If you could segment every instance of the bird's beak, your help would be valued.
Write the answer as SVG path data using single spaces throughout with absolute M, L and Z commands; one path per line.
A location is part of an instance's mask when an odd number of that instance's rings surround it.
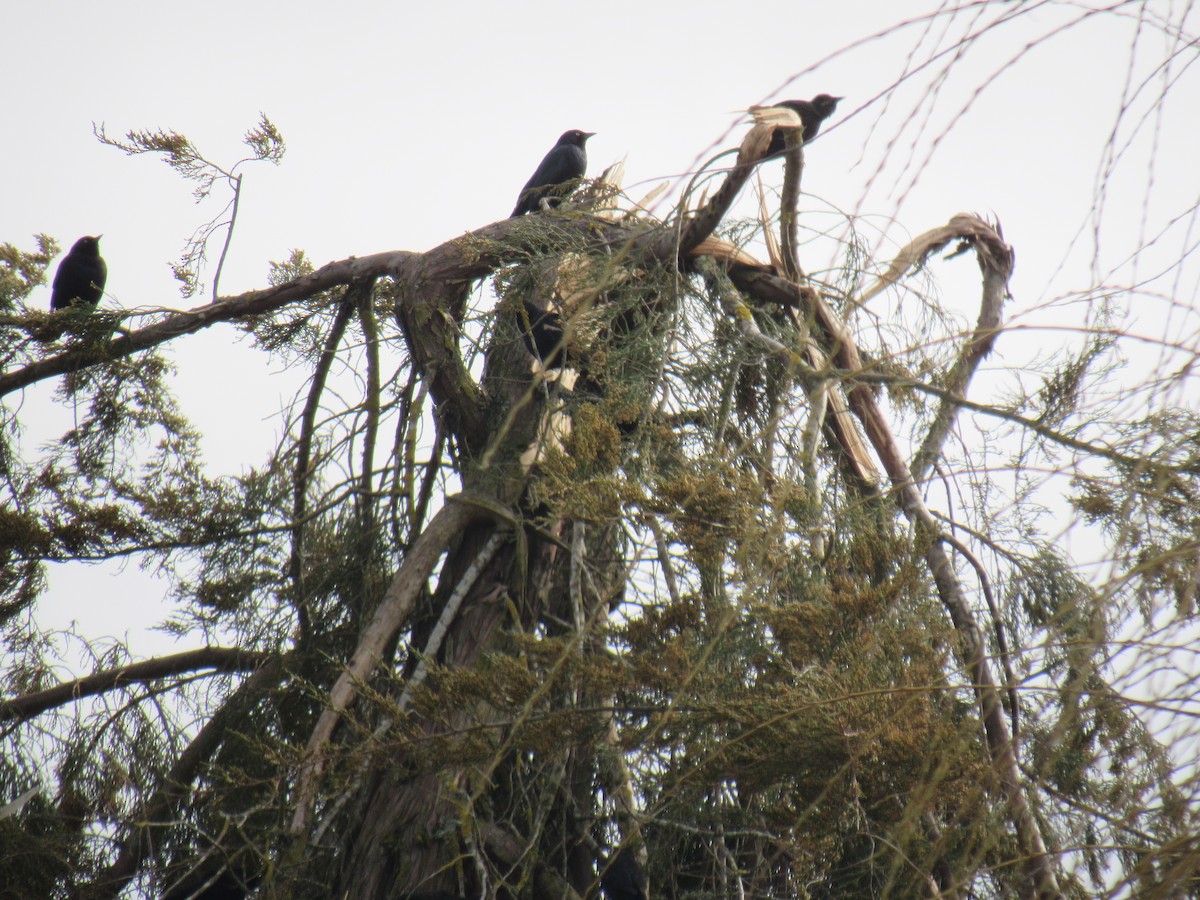
M 584 133 L 584 139 L 585 141 L 592 136 L 593 136 L 597 133 Z

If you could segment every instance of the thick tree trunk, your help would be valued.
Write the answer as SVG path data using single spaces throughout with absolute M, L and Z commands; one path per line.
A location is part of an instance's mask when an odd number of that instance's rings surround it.
M 449 784 L 444 770 L 421 771 L 422 759 L 383 759 L 366 781 L 357 804 L 361 811 L 358 827 L 342 853 L 334 896 L 384 900 L 419 892 L 458 892 L 461 870 L 452 863 L 462 857 L 454 793 L 467 789 L 461 770 Z M 493 646 L 509 612 L 500 587 L 506 571 L 511 570 L 516 544 L 510 541 L 485 569 L 467 596 L 446 640 L 439 663 L 454 668 L 473 668 L 483 650 Z M 443 584 L 451 573 L 463 573 L 491 535 L 491 526 L 469 529 L 447 560 Z M 479 708 L 454 710 L 447 718 L 422 724 L 422 733 L 428 740 L 479 726 Z M 435 609 L 446 599 L 444 590 L 435 594 Z M 418 747 L 424 742 L 418 737 L 413 744 Z

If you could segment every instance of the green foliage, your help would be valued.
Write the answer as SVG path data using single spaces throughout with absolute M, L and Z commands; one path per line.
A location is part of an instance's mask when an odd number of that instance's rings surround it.
M 194 296 L 201 290 L 200 271 L 208 259 L 208 242 L 221 228 L 226 230 L 225 250 L 228 248 L 236 222 L 242 175 L 238 171 L 245 163 L 266 161 L 279 165 L 287 148 L 282 135 L 263 112 L 258 123 L 244 134 L 243 142 L 251 151 L 251 155 L 225 167 L 206 158 L 189 138 L 177 132 L 165 130 L 132 130 L 122 139 L 109 136 L 103 124 L 93 129 L 99 142 L 133 156 L 149 153 L 158 155 L 164 162 L 185 179 L 194 183 L 193 196 L 197 203 L 208 198 L 218 183 L 226 183 L 230 193 L 228 204 L 216 217 L 198 227 L 186 244 L 178 262 L 172 264 L 173 273 L 181 285 L 181 293 L 186 299 Z M 214 295 L 220 276 L 220 261 L 214 274 Z M 219 260 L 223 262 L 225 254 L 223 249 Z
M 10 243 L 0 244 L 0 312 L 7 313 L 18 311 L 34 288 L 45 283 L 45 274 L 50 262 L 59 253 L 59 245 L 52 237 L 39 233 L 36 237 L 37 251 L 25 252 Z

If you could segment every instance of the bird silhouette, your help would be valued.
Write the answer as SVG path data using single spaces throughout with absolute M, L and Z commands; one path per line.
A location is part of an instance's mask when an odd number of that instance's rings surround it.
M 791 109 L 801 118 L 804 145 L 808 145 L 817 135 L 824 120 L 833 114 L 839 101 L 844 98 L 820 93 L 810 101 L 802 100 L 785 100 L 772 105 Z M 786 129 L 776 129 L 764 157 L 770 158 L 784 152 L 786 148 L 785 139 Z
M 585 147 L 586 141 L 594 134 L 577 130 L 570 130 L 561 135 L 554 147 L 547 153 L 520 193 L 518 201 L 510 217 L 515 217 L 540 209 L 542 198 L 560 198 L 570 192 L 575 182 L 585 174 L 587 163 Z
M 59 265 L 52 285 L 51 310 L 56 311 L 75 305 L 96 306 L 102 297 L 107 275 L 107 266 L 99 251 L 100 236 L 85 236 L 76 241 Z
M 60 262 L 52 284 L 51 311 L 55 312 L 74 307 L 95 307 L 103 295 L 107 277 L 107 266 L 99 251 L 100 236 L 84 236 L 77 240 L 64 258 Z M 46 342 L 56 340 L 64 329 L 60 326 L 49 326 L 37 336 Z

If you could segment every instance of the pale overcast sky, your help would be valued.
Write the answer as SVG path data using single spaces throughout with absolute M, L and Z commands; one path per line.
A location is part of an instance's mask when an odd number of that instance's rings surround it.
M 31 249 L 35 232 L 51 233 L 66 249 L 79 235 L 101 233 L 109 271 L 106 308 L 185 306 L 168 267 L 194 229 L 217 212 L 220 204 L 193 205 L 189 186 L 155 158 L 130 158 L 94 140 L 92 122 L 119 136 L 131 129 L 172 129 L 185 133 L 213 160 L 228 164 L 243 156 L 240 138 L 265 111 L 289 143 L 282 166 L 247 166 L 240 220 L 221 293 L 263 287 L 269 261 L 302 247 L 315 263 L 392 249 L 422 250 L 509 214 L 519 188 L 560 133 L 570 127 L 598 132 L 589 144 L 591 175 L 627 156 L 626 184 L 634 196 L 740 140 L 747 105 L 826 92 L 846 96 L 823 138 L 808 151 L 804 188 L 829 206 L 822 227 L 843 230 L 837 211 L 862 215 L 866 235 L 889 249 L 965 210 L 998 216 L 1018 255 L 1010 314 L 1015 322 L 1081 327 L 1087 310 L 1068 302 L 1034 313 L 1048 302 L 1100 281 L 1127 284 L 1155 274 L 1196 242 L 1200 91 L 1195 49 L 1144 23 L 1134 54 L 1138 9 L 1179 21 L 1178 3 L 1112 4 L 1118 12 L 1083 22 L 1021 55 L 1025 45 L 1084 15 L 1081 6 L 1055 3 L 964 3 L 958 16 L 863 42 L 903 19 L 946 7 L 927 0 L 845 0 L 838 2 L 383 3 L 54 3 L 15 0 L 0 13 L 0 68 L 9 86 L 4 121 L 5 186 L 0 207 L 0 239 Z M 186 409 L 206 434 L 235 436 L 211 445 L 217 472 L 259 463 L 282 427 L 275 414 L 294 389 L 220 326 L 167 352 L 179 366 L 177 387 Z M 1195 345 L 1197 265 L 1146 290 L 1172 294 L 1177 305 L 1147 303 L 1133 325 Z M 85 629 L 132 634 L 161 616 L 161 584 L 145 595 L 68 608 Z M 1147 116 L 1112 178 L 1098 254 L 1089 211 L 1123 94 L 1132 107 L 1121 141 Z M 889 88 L 954 36 L 995 16 L 1029 9 L 976 44 L 939 80 L 949 55 L 889 94 Z M 70 410 L 54 409 L 49 384 L 27 392 L 20 418 L 34 425 L 69 421 Z M 1006 366 L 1062 338 L 1052 330 L 1001 339 L 997 362 Z M 979 273 L 969 256 L 944 267 L 965 290 L 962 310 L 973 317 Z M 55 574 L 55 588 L 97 595 L 90 571 Z M 1181 214 L 1133 270 L 1127 260 Z M 1154 71 L 1174 47 L 1180 54 L 1173 69 Z M 1163 77 L 1176 80 L 1158 116 Z M 807 263 L 815 268 L 832 261 L 827 247 Z M 762 170 L 766 181 L 782 178 L 776 163 Z M 47 287 L 31 303 L 49 304 Z

